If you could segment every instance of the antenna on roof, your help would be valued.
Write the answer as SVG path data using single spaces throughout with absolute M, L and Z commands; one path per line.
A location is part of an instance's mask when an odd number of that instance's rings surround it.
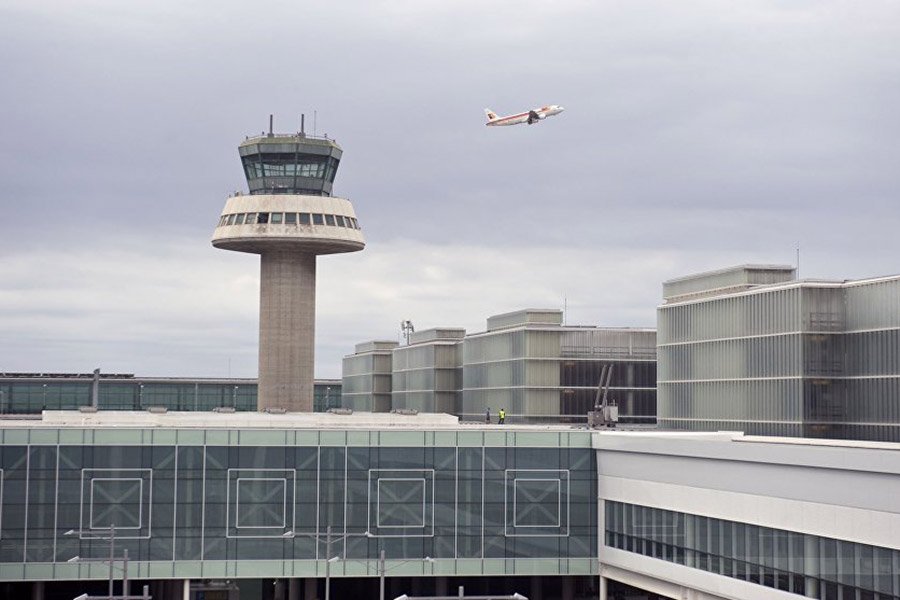
M 401 331 L 406 341 L 406 345 L 410 345 L 409 344 L 411 333 L 415 332 L 414 326 L 411 320 L 402 320 L 401 323 Z
M 799 280 L 800 278 L 800 244 L 799 240 L 796 244 L 796 279 Z
M 301 136 L 305 136 L 305 114 L 301 114 L 301 123 L 300 132 Z
M 273 137 L 273 127 L 274 115 L 270 113 L 269 124 L 269 128 L 268 137 Z

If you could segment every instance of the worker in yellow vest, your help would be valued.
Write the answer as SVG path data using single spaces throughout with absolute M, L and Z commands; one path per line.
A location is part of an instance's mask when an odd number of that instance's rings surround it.
M 498 415 L 499 417 L 498 424 L 504 424 L 505 420 L 506 412 L 505 414 L 505 409 L 501 408 L 499 411 Z

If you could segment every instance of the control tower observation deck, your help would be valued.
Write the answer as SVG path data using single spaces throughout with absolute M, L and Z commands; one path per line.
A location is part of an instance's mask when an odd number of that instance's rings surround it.
M 332 196 L 332 187 L 343 151 L 334 140 L 298 134 L 273 134 L 268 134 L 246 139 L 238 148 L 249 189 L 249 195 L 236 194 L 228 199 L 212 237 L 213 247 L 257 254 L 261 257 L 258 410 L 275 408 L 295 412 L 313 412 L 316 255 L 363 250 L 365 242 L 350 201 Z

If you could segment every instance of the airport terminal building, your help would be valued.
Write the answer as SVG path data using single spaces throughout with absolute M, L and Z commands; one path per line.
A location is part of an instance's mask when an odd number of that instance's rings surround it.
M 142 377 L 131 374 L 99 373 L 0 373 L 0 414 L 39 414 L 44 410 L 77 410 L 83 407 L 95 406 L 100 410 L 122 410 L 129 411 L 150 409 L 180 411 L 258 411 L 258 380 L 247 378 Z M 316 379 L 314 385 L 314 412 L 322 412 L 341 406 L 342 380 L 328 379 Z
M 391 341 L 374 341 L 358 344 L 354 353 L 343 358 L 343 406 L 355 410 L 387 411 L 395 409 L 449 413 L 468 421 L 484 421 L 488 413 L 495 420 L 499 409 L 505 409 L 507 423 L 585 423 L 598 398 L 598 388 L 604 367 L 611 367 L 608 391 L 609 400 L 617 405 L 620 423 L 653 426 L 656 421 L 656 333 L 653 328 L 574 326 L 563 324 L 563 312 L 557 309 L 525 309 L 488 317 L 485 331 L 467 333 L 465 329 L 444 327 L 413 332 L 405 346 Z
M 462 424 L 449 415 L 355 414 L 241 414 L 60 411 L 44 413 L 42 420 L 0 420 L 0 596 L 41 600 L 107 592 L 112 531 L 118 595 L 125 550 L 132 594 L 148 585 L 154 599 L 308 599 L 329 597 L 379 598 L 381 576 L 385 582 L 384 597 L 454 595 L 462 585 L 467 595 L 519 593 L 531 599 L 621 598 L 794 599 L 900 599 L 900 444 L 754 437 L 736 433 L 600 431 L 562 425 L 506 425 Z
M 900 276 L 843 281 L 798 280 L 793 267 L 776 265 L 745 265 L 671 280 L 663 284 L 664 303 L 658 307 L 658 422 L 660 428 L 709 431 L 732 429 L 755 434 L 900 442 Z
M 489 317 L 483 333 L 446 327 L 417 333 L 402 347 L 394 341 L 363 343 L 344 362 L 343 381 L 313 380 L 316 255 L 361 250 L 365 242 L 351 202 L 331 195 L 342 150 L 334 141 L 298 133 L 278 134 L 248 137 L 239 149 L 250 192 L 229 197 L 212 233 L 215 247 L 261 254 L 259 379 L 138 378 L 132 375 L 0 374 L 0 598 L 58 600 L 149 595 L 155 600 L 289 600 L 523 596 L 530 600 L 791 600 L 900 600 L 900 443 L 770 437 L 764 435 L 863 438 L 898 441 L 898 345 L 900 278 L 847 282 L 796 282 L 790 268 L 748 266 L 666 282 L 658 314 L 659 340 L 654 329 L 568 326 L 559 310 L 529 309 Z M 619 423 L 643 431 L 591 430 L 584 423 L 608 374 L 607 389 L 619 410 Z M 508 411 L 508 424 L 484 423 L 487 409 Z M 657 418 L 657 354 L 659 356 L 659 427 L 684 431 L 648 431 Z

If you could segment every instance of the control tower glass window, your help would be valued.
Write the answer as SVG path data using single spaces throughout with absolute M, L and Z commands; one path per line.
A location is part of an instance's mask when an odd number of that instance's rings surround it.
M 264 136 L 249 138 L 240 146 L 239 150 L 250 194 L 290 194 L 331 196 L 332 188 L 340 162 L 342 151 L 333 140 L 296 135 L 276 135 L 271 133 Z
M 330 156 L 328 159 L 326 172 L 325 177 L 329 182 L 333 183 L 335 178 L 337 169 L 339 162 L 338 160 Z

